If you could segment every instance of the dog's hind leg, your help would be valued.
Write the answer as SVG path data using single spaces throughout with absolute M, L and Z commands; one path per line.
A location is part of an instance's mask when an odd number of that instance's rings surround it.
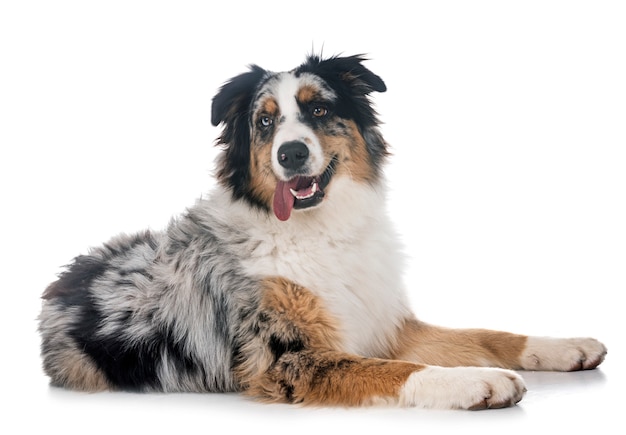
M 596 367 L 604 360 L 606 349 L 603 344 L 592 338 L 561 338 L 535 337 L 482 329 L 451 329 L 433 326 L 414 320 L 407 320 L 399 332 L 397 349 L 392 356 L 394 358 L 441 366 L 470 366 L 499 367 L 518 370 L 539 370 L 568 371 L 592 369 Z
M 100 391 L 110 389 L 110 385 L 104 374 L 95 364 L 87 354 L 79 348 L 67 332 L 71 325 L 73 318 L 67 315 L 63 309 L 57 304 L 47 303 L 43 308 L 40 318 L 40 330 L 43 340 L 41 349 L 43 360 L 43 367 L 45 372 L 51 379 L 52 385 L 85 391 Z

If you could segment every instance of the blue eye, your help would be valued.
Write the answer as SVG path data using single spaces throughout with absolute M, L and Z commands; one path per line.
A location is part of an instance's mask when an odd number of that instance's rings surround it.
M 273 120 L 270 116 L 264 115 L 259 118 L 259 126 L 262 127 L 268 127 L 272 125 L 273 124 Z

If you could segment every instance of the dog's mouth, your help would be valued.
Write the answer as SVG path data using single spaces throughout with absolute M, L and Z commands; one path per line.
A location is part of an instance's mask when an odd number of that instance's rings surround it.
M 303 209 L 315 206 L 319 204 L 323 201 L 325 195 L 324 190 L 328 185 L 335 172 L 335 168 L 337 163 L 337 159 L 334 155 L 329 164 L 323 173 L 317 176 L 296 176 L 287 181 L 278 181 L 275 190 L 273 204 L 273 209 L 276 216 L 279 220 L 284 221 L 288 220 L 293 209 Z

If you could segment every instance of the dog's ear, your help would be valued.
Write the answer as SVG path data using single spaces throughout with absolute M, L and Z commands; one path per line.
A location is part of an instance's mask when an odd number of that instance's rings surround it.
M 232 78 L 221 87 L 213 99 L 212 106 L 211 122 L 215 127 L 221 122 L 227 123 L 235 117 L 242 114 L 246 115 L 255 91 L 266 72 L 265 70 L 256 65 L 251 65 L 249 71 Z
M 323 59 L 316 55 L 312 55 L 307 58 L 304 64 L 297 69 L 297 72 L 311 72 L 321 77 L 331 85 L 346 85 L 350 87 L 361 94 L 366 95 L 374 91 L 381 92 L 385 92 L 387 89 L 383 80 L 363 65 L 363 62 L 369 60 L 363 55 L 357 55 L 345 57 L 341 57 L 337 56 Z
M 252 65 L 249 71 L 236 76 L 223 85 L 213 99 L 212 106 L 211 123 L 216 126 L 223 122 L 223 130 L 216 144 L 223 146 L 223 153 L 220 157 L 217 169 L 217 178 L 223 184 L 232 188 L 235 197 L 241 197 L 247 192 L 248 182 L 248 170 L 250 159 L 250 140 L 249 111 L 256 91 L 267 72 L 256 65 Z

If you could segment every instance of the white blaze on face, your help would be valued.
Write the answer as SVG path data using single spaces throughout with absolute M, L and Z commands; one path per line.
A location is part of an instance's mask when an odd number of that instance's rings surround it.
M 317 85 L 313 77 L 304 74 L 297 78 L 293 73 L 283 73 L 278 76 L 277 80 L 273 85 L 272 93 L 278 103 L 280 115 L 279 119 L 275 120 L 276 132 L 272 146 L 272 167 L 278 178 L 285 181 L 289 178 L 285 176 L 284 169 L 279 163 L 277 155 L 279 147 L 286 142 L 297 141 L 304 143 L 308 147 L 309 157 L 305 167 L 308 176 L 320 175 L 325 168 L 324 158 L 321 146 L 313 130 L 308 126 L 300 121 L 301 114 L 297 99 L 298 92 L 303 85 Z

